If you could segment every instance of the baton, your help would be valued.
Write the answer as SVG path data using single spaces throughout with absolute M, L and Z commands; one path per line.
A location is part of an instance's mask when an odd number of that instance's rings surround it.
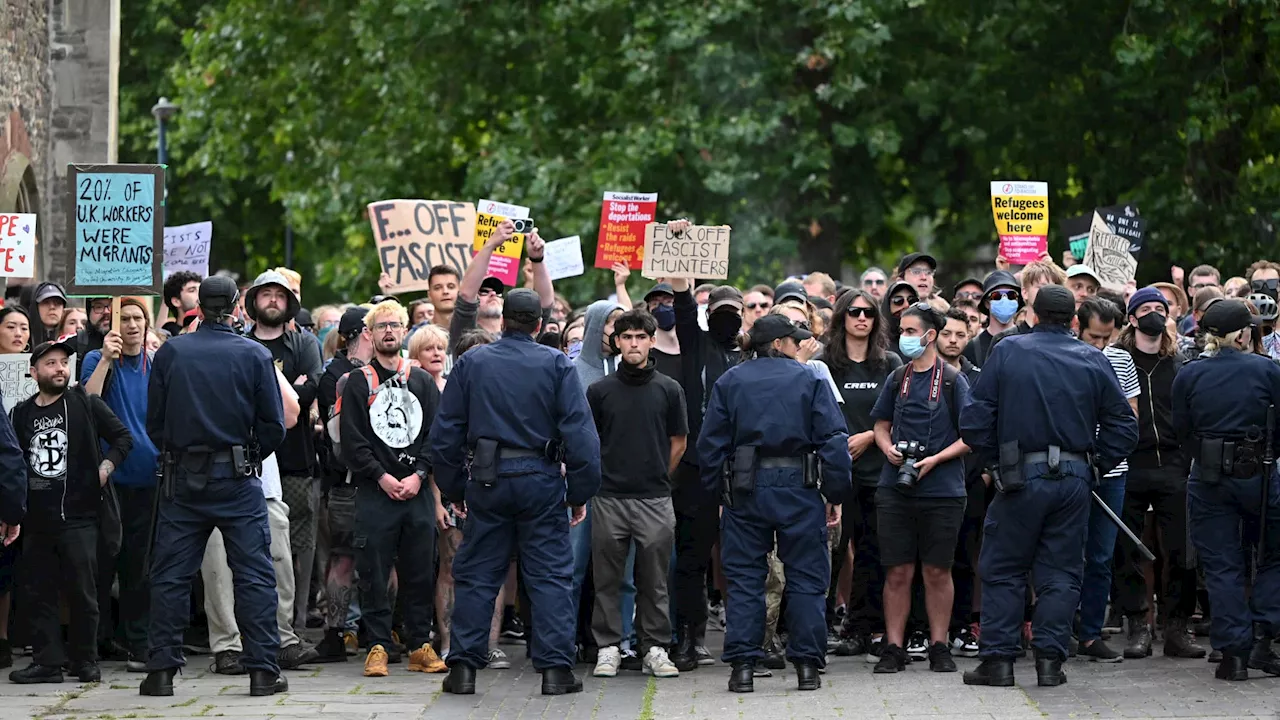
M 1257 566 L 1262 567 L 1264 560 L 1268 539 L 1267 525 L 1268 521 L 1268 508 L 1270 497 L 1270 488 L 1275 465 L 1274 443 L 1275 429 L 1275 405 L 1269 405 L 1266 416 L 1264 446 L 1262 469 L 1263 475 L 1261 479 L 1261 500 L 1259 508 L 1259 521 L 1258 544 L 1255 557 Z
M 1091 495 L 1094 501 L 1103 511 L 1108 517 L 1128 538 L 1132 542 L 1147 561 L 1154 562 L 1155 558 L 1154 554 L 1145 546 L 1139 538 L 1112 510 L 1095 491 L 1091 491 Z

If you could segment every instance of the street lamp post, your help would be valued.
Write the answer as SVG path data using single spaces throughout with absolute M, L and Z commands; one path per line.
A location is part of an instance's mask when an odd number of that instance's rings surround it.
M 156 118 L 158 129 L 158 163 L 162 165 L 167 164 L 168 159 L 166 129 L 167 121 L 175 115 L 179 109 L 177 105 L 172 103 L 165 97 L 161 97 L 151 110 L 152 115 Z
M 286 224 L 285 233 L 284 262 L 285 267 L 293 268 L 294 252 L 294 245 L 293 230 L 286 205 L 285 214 L 285 220 Z M 294 154 L 292 150 L 288 150 L 285 155 L 285 161 L 287 165 L 291 166 L 294 159 Z

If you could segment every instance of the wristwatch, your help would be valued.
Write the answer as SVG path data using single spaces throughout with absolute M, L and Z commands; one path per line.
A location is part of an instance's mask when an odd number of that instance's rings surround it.
M 544 256 L 542 256 L 535 258 L 531 256 L 527 258 L 533 263 L 542 263 L 544 259 Z
M 428 479 L 429 473 L 428 471 L 419 470 L 415 470 L 415 473 L 419 478 L 421 482 L 426 483 Z

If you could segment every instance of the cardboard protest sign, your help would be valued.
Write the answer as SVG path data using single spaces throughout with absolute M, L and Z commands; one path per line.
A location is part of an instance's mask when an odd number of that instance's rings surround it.
M 654 222 L 658 195 L 654 193 L 635 193 L 605 192 L 604 197 L 594 267 L 608 269 L 615 263 L 620 262 L 633 269 L 642 268 L 643 249 L 647 224 Z
M 73 254 L 65 292 L 72 296 L 156 295 L 161 292 L 163 279 L 162 270 L 164 215 L 164 168 L 158 165 L 71 165 L 68 170 L 67 212 L 70 219 Z
M 690 226 L 678 236 L 670 232 L 666 223 L 650 223 L 646 227 L 642 273 L 644 277 L 652 279 L 668 277 L 711 279 L 727 279 L 731 228 L 727 226 Z
M 36 214 L 0 213 L 0 276 L 6 277 L 29 278 L 34 277 L 34 265 L 36 238 Z
M 1120 205 L 1094 209 L 1095 213 L 1100 216 L 1113 233 L 1130 240 L 1130 251 L 1136 258 L 1141 252 L 1145 230 L 1145 222 L 1139 215 L 1139 211 L 1136 205 Z
M 997 232 L 1000 238 L 999 254 L 1014 265 L 1024 265 L 1035 261 L 1047 251 L 1048 221 L 1048 211 L 1047 182 L 995 181 L 991 183 L 992 207 Z
M 582 275 L 585 271 L 580 236 L 572 236 L 545 243 L 544 263 L 552 281 Z
M 473 255 L 483 247 L 500 223 L 507 219 L 518 221 L 529 221 L 525 223 L 517 222 L 517 232 L 507 241 L 493 251 L 486 274 L 497 278 L 506 286 L 515 286 L 518 282 L 520 261 L 527 233 L 532 230 L 533 222 L 528 220 L 529 208 L 483 199 L 477 203 L 478 212 L 476 230 L 472 248 Z
M 202 277 L 208 276 L 208 271 L 212 230 L 212 222 L 203 222 L 164 228 L 164 252 L 163 275 L 166 279 L 175 272 L 184 271 L 194 272 Z
M 393 283 L 389 291 L 393 293 L 429 290 L 429 270 L 439 264 L 453 266 L 461 277 L 471 260 L 471 246 L 476 230 L 476 209 L 472 203 L 442 200 L 412 200 L 398 199 L 371 203 L 367 207 L 382 270 L 389 275 Z
M 1083 262 L 1086 250 L 1092 216 L 1088 214 L 1060 220 L 1060 231 L 1067 240 L 1069 249 L 1077 262 Z
M 38 384 L 29 374 L 31 353 L 0 354 L 0 391 L 3 395 L 3 406 L 6 413 L 10 412 L 14 406 L 38 392 Z M 77 358 L 73 355 L 69 360 L 70 376 L 73 382 L 78 381 Z
M 1116 290 L 1123 291 L 1126 285 L 1135 278 L 1137 262 L 1130 250 L 1130 240 L 1113 232 L 1099 214 L 1095 212 L 1091 226 L 1084 261 L 1095 273 L 1104 286 Z

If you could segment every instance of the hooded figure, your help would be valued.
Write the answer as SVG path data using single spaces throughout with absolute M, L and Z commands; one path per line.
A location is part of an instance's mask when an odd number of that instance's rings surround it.
M 20 301 L 27 311 L 30 322 L 30 347 L 34 347 L 44 342 L 49 342 L 58 339 L 62 310 L 59 311 L 58 318 L 53 324 L 47 324 L 41 316 L 39 306 L 42 301 L 61 299 L 64 310 L 69 304 L 67 297 L 61 286 L 53 282 L 42 282 L 34 286 L 25 285 L 19 295 Z
M 574 364 L 584 390 L 597 380 L 613 373 L 617 369 L 618 359 L 616 354 L 606 355 L 602 348 L 606 339 L 604 332 L 609 316 L 615 312 L 622 312 L 621 306 L 608 300 L 600 300 L 591 304 L 586 311 L 582 349 Z
M 902 357 L 898 349 L 898 340 L 900 333 L 899 315 L 905 310 L 907 306 L 900 306 L 898 314 L 894 312 L 895 307 L 892 303 L 894 295 L 905 289 L 910 291 L 912 300 L 910 302 L 918 302 L 919 298 L 918 290 L 912 285 L 906 281 L 898 280 L 891 283 L 883 296 L 881 311 L 885 324 L 885 336 L 889 346 L 889 350 Z M 905 357 L 903 361 L 909 361 Z
M 276 285 L 285 291 L 287 302 L 287 308 L 285 312 L 284 322 L 287 323 L 295 318 L 300 310 L 300 303 L 283 274 L 275 270 L 267 270 L 257 276 L 253 284 L 245 293 L 245 311 L 251 320 L 257 321 L 256 297 L 260 289 L 268 285 Z

